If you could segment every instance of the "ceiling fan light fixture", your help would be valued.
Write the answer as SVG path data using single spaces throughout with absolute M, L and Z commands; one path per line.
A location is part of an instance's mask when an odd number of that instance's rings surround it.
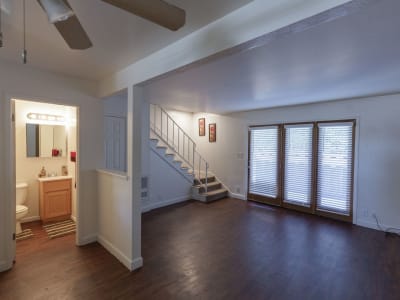
M 48 17 L 49 21 L 54 24 L 55 23 L 59 22 L 64 21 L 73 16 L 74 16 L 74 13 L 72 9 L 62 0 L 39 0 Z

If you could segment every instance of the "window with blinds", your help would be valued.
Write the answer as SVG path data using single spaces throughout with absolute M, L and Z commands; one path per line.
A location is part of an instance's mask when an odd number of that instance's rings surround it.
M 285 125 L 284 130 L 285 130 L 284 161 L 283 199 L 284 202 L 303 206 L 310 207 L 312 199 L 312 185 L 313 163 L 313 124 L 303 124 L 301 125 Z
M 267 127 L 263 127 L 251 128 L 250 132 L 249 161 L 249 194 L 257 195 L 272 198 L 277 198 L 278 194 L 278 187 L 279 143 L 279 126 L 269 126 Z
M 348 216 L 351 214 L 353 174 L 353 142 L 354 122 L 347 122 L 343 123 L 318 123 L 319 135 L 318 141 L 317 182 L 317 210 L 337 213 Z

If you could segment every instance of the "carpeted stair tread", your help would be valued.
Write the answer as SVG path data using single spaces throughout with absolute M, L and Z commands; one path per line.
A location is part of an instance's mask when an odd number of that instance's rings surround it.
M 208 196 L 217 195 L 228 191 L 224 188 L 220 188 L 222 189 L 218 189 L 213 191 L 208 191 L 207 193 L 203 193 L 200 195 L 206 195 Z

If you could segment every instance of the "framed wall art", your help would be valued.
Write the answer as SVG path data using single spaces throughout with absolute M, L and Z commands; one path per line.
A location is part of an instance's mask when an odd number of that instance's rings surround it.
M 209 124 L 209 142 L 211 143 L 216 142 L 216 123 L 213 123 Z
M 199 136 L 204 136 L 206 135 L 205 128 L 206 128 L 205 125 L 205 118 L 199 118 L 198 122 L 199 130 Z

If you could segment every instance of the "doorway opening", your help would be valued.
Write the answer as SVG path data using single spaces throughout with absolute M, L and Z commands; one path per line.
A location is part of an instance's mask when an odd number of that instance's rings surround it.
M 77 243 L 78 205 L 78 181 L 79 167 L 77 158 L 78 148 L 78 107 L 16 99 L 12 99 L 11 103 L 13 115 L 12 126 L 15 183 L 15 195 L 12 207 L 15 207 L 13 219 L 15 224 L 15 241 L 13 247 L 16 261 L 45 247 L 51 247 L 65 243 Z

